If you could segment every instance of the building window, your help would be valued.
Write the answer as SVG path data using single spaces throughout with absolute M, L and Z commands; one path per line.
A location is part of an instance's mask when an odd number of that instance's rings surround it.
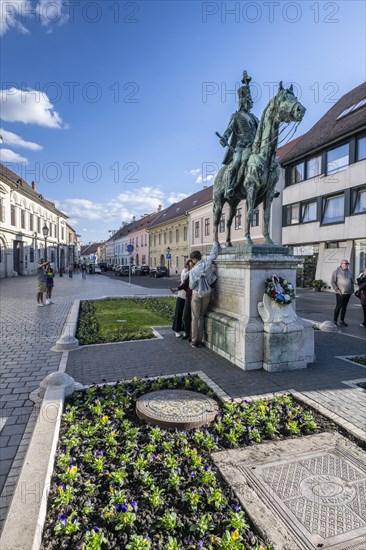
M 11 225 L 15 226 L 16 224 L 16 209 L 15 205 L 11 205 Z
M 295 165 L 291 168 L 291 173 L 290 184 L 294 184 L 304 180 L 304 162 L 302 162 Z
M 3 223 L 5 222 L 5 207 L 3 203 L 3 199 L 1 197 L 0 199 L 0 222 Z
M 238 208 L 236 211 L 235 220 L 235 229 L 241 229 L 242 227 L 242 208 Z
M 222 214 L 221 217 L 219 225 L 219 232 L 221 233 L 225 232 L 225 214 Z
M 195 222 L 194 223 L 194 235 L 195 237 L 199 237 L 200 235 L 199 221 Z
M 153 238 L 153 243 L 155 249 L 156 246 L 156 235 L 154 235 Z
M 188 235 L 188 228 L 186 225 L 183 230 L 184 232 L 184 241 L 187 241 Z
M 304 223 L 314 221 L 316 221 L 317 217 L 317 202 L 315 201 L 309 201 L 302 203 L 302 204 L 301 210 L 302 208 L 301 217 L 301 222 Z
M 157 263 L 156 265 L 156 257 L 154 257 L 154 262 L 153 266 L 156 267 Z
M 168 243 L 167 242 L 167 235 L 168 234 L 164 233 L 164 244 Z
M 161 233 L 159 233 L 158 238 L 158 245 L 161 245 Z
M 353 203 L 352 214 L 365 213 L 366 211 L 366 188 L 364 187 L 359 189 L 353 190 Z
M 180 267 L 179 266 L 179 256 L 176 256 L 176 268 Z
M 172 244 L 173 239 L 172 238 L 172 231 L 169 231 L 169 244 Z
M 29 216 L 29 230 L 32 231 L 34 230 L 34 221 L 33 214 L 30 213 Z
M 206 218 L 204 222 L 204 232 L 205 236 L 209 236 L 210 232 L 210 219 L 208 218 Z
M 343 169 L 349 165 L 349 145 L 348 143 L 327 151 L 327 172 L 326 170 L 327 175 L 337 172 Z
M 146 265 L 146 256 L 144 255 L 142 255 L 142 264 L 145 265 Z
M 340 194 L 338 195 L 331 196 L 323 199 L 323 214 L 322 223 L 327 224 L 338 223 L 344 221 L 344 194 Z
M 315 177 L 321 174 L 321 156 L 317 156 L 309 159 L 306 162 L 306 179 L 310 179 Z
M 176 229 L 176 243 L 180 242 L 179 241 L 179 229 Z
M 288 225 L 298 224 L 300 220 L 299 216 L 300 208 L 299 203 L 295 203 L 297 204 L 287 205 L 285 208 L 285 224 Z
M 258 227 L 259 225 L 259 210 L 258 208 L 254 210 L 253 214 L 253 218 L 251 224 L 252 227 Z
M 363 136 L 357 139 L 356 156 L 356 161 L 360 161 L 361 160 L 366 159 L 366 136 Z
M 147 234 L 145 234 L 145 246 L 147 246 Z
M 136 246 L 138 249 L 138 245 L 139 239 L 140 238 L 136 237 Z
M 37 219 L 37 233 L 40 234 L 41 232 L 41 219 L 39 216 Z M 64 230 L 62 230 L 62 241 L 64 238 Z
M 29 252 L 30 256 L 30 263 L 33 263 L 34 261 L 34 249 L 35 248 L 31 247 Z

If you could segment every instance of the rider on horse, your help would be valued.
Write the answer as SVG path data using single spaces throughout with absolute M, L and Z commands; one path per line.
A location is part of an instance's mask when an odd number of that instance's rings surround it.
M 240 174 L 243 174 L 249 157 L 252 151 L 252 147 L 259 121 L 250 111 L 253 105 L 249 84 L 251 80 L 246 71 L 244 71 L 242 81 L 243 85 L 238 90 L 238 111 L 231 116 L 228 126 L 220 140 L 220 144 L 224 147 L 229 147 L 223 160 L 223 164 L 227 166 L 225 177 L 225 198 L 228 199 L 232 196 L 237 183 L 239 169 L 240 167 Z M 227 142 L 231 136 L 230 143 Z

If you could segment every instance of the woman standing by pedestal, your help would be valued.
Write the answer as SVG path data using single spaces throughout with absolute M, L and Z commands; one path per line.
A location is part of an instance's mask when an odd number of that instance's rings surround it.
M 176 293 L 178 290 L 178 295 L 176 304 L 175 315 L 173 323 L 172 329 L 175 333 L 176 338 L 181 336 L 186 337 L 186 333 L 185 328 L 183 331 L 183 315 L 186 299 L 186 291 L 182 287 L 183 283 L 188 279 L 189 271 L 193 264 L 191 261 L 188 261 L 185 266 L 181 273 L 181 286 L 177 288 L 172 288 L 171 291 Z

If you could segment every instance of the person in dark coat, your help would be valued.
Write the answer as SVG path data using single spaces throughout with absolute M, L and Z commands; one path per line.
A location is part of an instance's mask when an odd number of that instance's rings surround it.
M 366 327 L 366 268 L 365 268 L 358 278 L 357 282 L 359 286 L 360 296 L 361 303 L 363 311 L 363 323 L 360 324 L 360 326 Z
M 181 276 L 181 285 L 177 288 L 172 288 L 171 291 L 176 293 L 178 290 L 178 297 L 176 303 L 175 315 L 173 323 L 172 329 L 175 333 L 175 337 L 186 337 L 186 332 L 184 328 L 183 321 L 183 314 L 185 306 L 186 298 L 186 291 L 182 286 L 186 279 L 188 279 L 189 271 L 193 265 L 193 261 L 189 260 L 182 271 Z

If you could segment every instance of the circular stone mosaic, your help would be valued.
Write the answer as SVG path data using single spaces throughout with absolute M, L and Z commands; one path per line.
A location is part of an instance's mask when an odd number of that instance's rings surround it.
M 186 390 L 160 390 L 146 394 L 139 399 L 136 404 L 136 412 L 138 417 L 154 424 L 168 428 L 178 428 L 183 429 L 196 428 L 212 421 L 215 417 L 219 410 L 216 401 L 200 393 Z

